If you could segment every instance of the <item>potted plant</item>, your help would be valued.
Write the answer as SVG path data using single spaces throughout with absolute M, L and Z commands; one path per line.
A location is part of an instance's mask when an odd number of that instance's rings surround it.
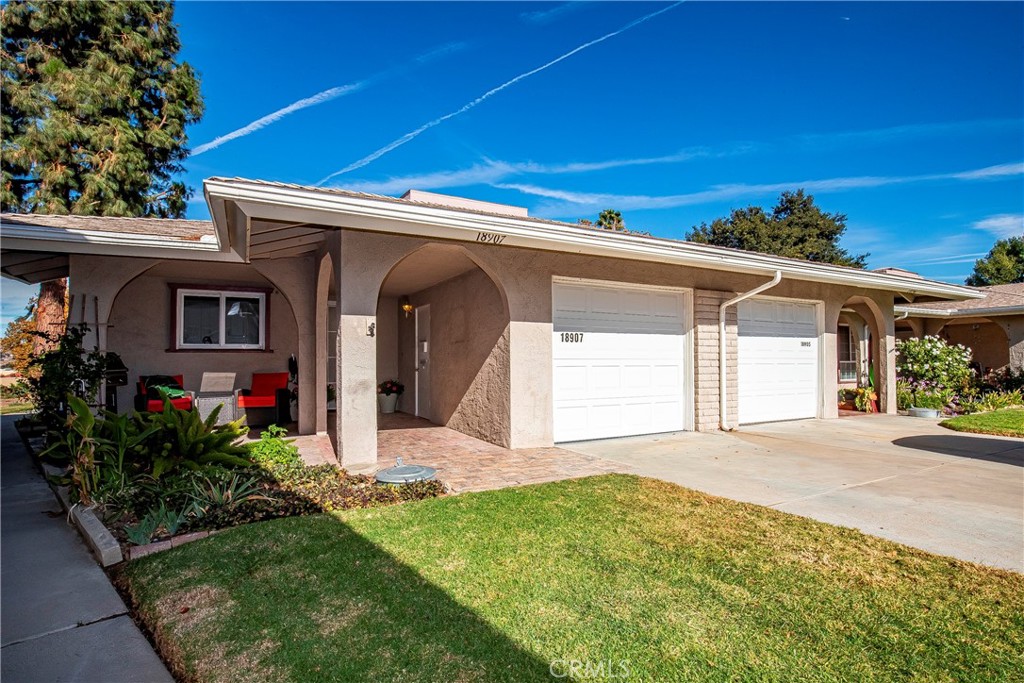
M 908 411 L 909 415 L 914 417 L 937 418 L 948 405 L 952 399 L 952 394 L 950 390 L 930 385 L 925 382 L 913 392 L 912 404 Z
M 386 380 L 378 385 L 378 402 L 381 413 L 394 413 L 396 409 L 398 398 L 404 391 L 405 387 L 396 379 L 394 380 Z

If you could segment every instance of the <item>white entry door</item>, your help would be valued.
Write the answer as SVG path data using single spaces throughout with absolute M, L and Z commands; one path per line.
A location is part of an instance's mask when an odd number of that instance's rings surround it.
M 678 431 L 686 428 L 690 397 L 686 395 L 687 296 L 681 291 L 615 283 L 574 282 L 556 282 L 553 286 L 553 363 L 554 441 L 561 442 Z
M 415 308 L 415 334 L 416 344 L 415 355 L 416 361 L 415 380 L 415 415 L 429 419 L 431 415 L 430 397 L 431 375 L 430 352 L 430 309 L 429 304 Z
M 755 298 L 738 303 L 738 422 L 744 424 L 810 418 L 818 416 L 820 364 L 818 349 L 818 330 L 816 306 L 812 304 Z

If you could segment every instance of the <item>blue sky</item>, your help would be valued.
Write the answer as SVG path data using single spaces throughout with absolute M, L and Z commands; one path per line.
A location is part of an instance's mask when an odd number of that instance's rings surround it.
M 870 253 L 869 266 L 901 265 L 936 279 L 961 282 L 998 237 L 1024 233 L 1024 3 L 733 3 L 231 3 L 183 2 L 176 11 L 185 58 L 200 72 L 208 113 L 189 133 L 193 156 L 186 163 L 186 181 L 198 190 L 206 176 L 236 176 L 332 186 L 398 195 L 410 187 L 529 207 L 532 215 L 575 221 L 611 207 L 621 210 L 629 227 L 680 239 L 692 226 L 751 204 L 771 207 L 782 190 L 805 187 L 825 210 L 848 215 L 847 248 Z M 24 292 L 4 281 L 3 322 L 23 305 Z M 190 204 L 189 218 L 209 217 L 201 199 Z

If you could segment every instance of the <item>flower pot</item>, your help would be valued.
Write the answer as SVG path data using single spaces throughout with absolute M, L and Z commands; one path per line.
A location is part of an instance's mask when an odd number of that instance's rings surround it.
M 932 418 L 938 418 L 940 414 L 940 411 L 936 409 L 912 407 L 908 409 L 908 413 L 911 417 Z
M 395 413 L 398 399 L 398 394 L 378 394 L 378 401 L 380 412 L 386 414 Z

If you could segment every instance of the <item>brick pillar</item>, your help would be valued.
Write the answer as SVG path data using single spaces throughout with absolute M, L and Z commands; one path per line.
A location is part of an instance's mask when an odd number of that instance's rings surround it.
M 719 394 L 719 308 L 722 303 L 736 294 L 729 292 L 698 290 L 694 294 L 694 342 L 695 370 L 694 380 L 695 396 L 695 429 L 699 431 L 713 431 L 719 429 L 720 415 Z M 727 311 L 726 319 L 727 329 L 726 359 L 728 364 L 727 379 L 727 416 L 731 426 L 736 426 L 738 414 L 738 393 L 737 378 L 738 344 L 736 307 L 732 306 Z

